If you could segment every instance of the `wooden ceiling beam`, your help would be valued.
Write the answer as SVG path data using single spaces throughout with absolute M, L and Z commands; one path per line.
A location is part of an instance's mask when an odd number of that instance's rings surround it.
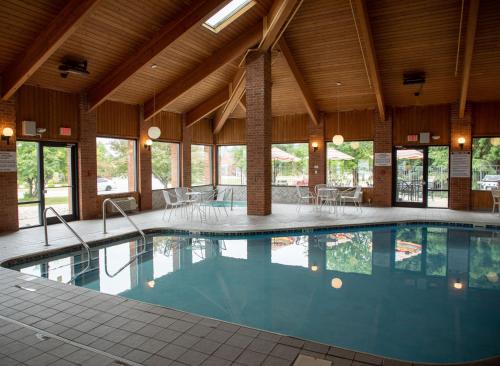
M 192 28 L 210 15 L 217 11 L 229 1 L 227 0 L 204 0 L 194 2 L 189 8 L 183 11 L 171 21 L 165 25 L 147 42 L 137 51 L 123 62 L 91 88 L 88 93 L 89 104 L 92 110 L 98 106 L 134 74 L 150 62 L 155 57 Z
M 210 75 L 225 65 L 239 57 L 248 49 L 257 44 L 261 38 L 262 34 L 262 27 L 260 21 L 247 31 L 220 49 L 215 52 L 192 70 L 178 79 L 171 83 L 171 85 L 163 90 L 156 96 L 156 100 L 152 99 L 148 100 L 144 105 L 145 119 L 149 119 L 173 102 L 183 94 Z
M 17 58 L 7 67 L 2 75 L 2 89 L 1 96 L 3 100 L 8 100 L 42 65 L 75 31 L 81 24 L 85 18 L 98 4 L 102 0 L 70 0 L 64 7 L 23 53 Z
M 245 93 L 246 88 L 246 68 L 240 68 L 237 72 L 230 86 L 231 91 L 227 102 L 223 108 L 221 108 L 214 121 L 214 134 L 219 133 L 227 120 L 238 104 L 241 99 Z
M 361 34 L 361 38 L 364 40 L 366 53 L 365 60 L 372 86 L 373 87 L 377 103 L 377 107 L 382 120 L 385 120 L 385 108 L 378 65 L 371 28 L 365 0 L 352 0 L 354 4 L 359 21 L 359 30 Z
M 218 92 L 218 93 L 207 99 L 186 113 L 186 127 L 191 127 L 192 126 L 201 120 L 207 117 L 212 113 L 221 107 L 226 104 L 226 103 L 229 98 L 230 89 L 226 87 Z
M 266 52 L 272 49 L 276 44 L 304 0 L 275 0 L 268 14 L 263 21 L 263 34 L 259 44 L 257 50 Z M 228 101 L 224 108 L 217 113 L 214 124 L 214 133 L 216 134 L 220 132 L 229 117 L 239 103 L 245 93 L 246 83 L 246 70 L 243 66 L 236 75 L 232 82 L 233 87 Z
M 311 119 L 315 125 L 319 125 L 319 113 L 315 104 L 315 102 L 302 74 L 299 69 L 296 63 L 284 37 L 281 37 L 278 43 L 282 54 L 293 76 L 299 87 L 300 96 L 306 108 Z
M 477 25 L 480 0 L 470 0 L 465 41 L 464 62 L 463 67 L 462 80 L 459 105 L 459 118 L 464 118 L 470 78 L 470 74 L 475 40 L 475 36 Z

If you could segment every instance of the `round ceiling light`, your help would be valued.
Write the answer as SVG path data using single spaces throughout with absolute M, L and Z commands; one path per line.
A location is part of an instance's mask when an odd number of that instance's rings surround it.
M 336 134 L 338 135 L 333 136 L 332 140 L 333 144 L 338 145 L 336 146 L 341 145 L 342 145 L 344 141 L 344 137 L 342 135 Z
M 153 126 L 148 129 L 148 136 L 152 139 L 158 139 L 161 135 L 161 131 L 159 127 Z

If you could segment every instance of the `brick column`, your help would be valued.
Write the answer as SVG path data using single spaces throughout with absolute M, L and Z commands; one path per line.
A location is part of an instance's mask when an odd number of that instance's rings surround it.
M 138 168 L 138 189 L 140 196 L 140 210 L 152 210 L 152 169 L 151 150 L 146 148 L 145 147 L 146 140 L 149 139 L 148 130 L 153 124 L 151 119 L 144 121 L 144 117 L 143 106 L 141 106 L 139 114 L 139 127 Z
M 326 153 L 325 130 L 324 115 L 320 114 L 319 125 L 315 125 L 309 118 L 308 121 L 309 147 L 309 187 L 312 192 L 317 184 L 322 184 L 326 183 Z M 313 143 L 318 143 L 318 150 L 315 152 L 312 146 Z
M 185 116 L 183 113 L 182 120 L 183 130 L 182 139 L 182 143 L 181 150 L 182 148 L 181 159 L 181 167 L 182 177 L 181 182 L 183 187 L 191 187 L 191 155 L 192 133 L 192 127 L 188 128 L 185 123 Z
M 471 105 L 467 103 L 464 118 L 460 119 L 459 116 L 459 105 L 456 103 L 451 105 L 451 135 L 450 151 L 462 151 L 471 152 L 472 142 L 472 120 Z M 468 178 L 450 178 L 449 195 L 449 208 L 457 210 L 470 210 L 471 177 Z M 465 142 L 463 150 L 459 146 L 457 141 L 459 137 L 465 137 Z
M 17 172 L 0 172 L 0 232 L 14 231 L 19 229 L 17 199 Z M 13 98 L 8 101 L 0 101 L 0 134 L 2 134 L 3 129 L 9 127 L 13 129 L 14 133 L 8 145 L 5 141 L 0 141 L 0 152 L 5 151 L 16 152 L 16 108 L 15 101 Z
M 380 207 L 388 207 L 392 206 L 392 166 L 374 166 L 374 182 L 373 205 Z M 374 153 L 392 153 L 392 115 L 388 110 L 386 113 L 386 120 L 384 121 L 380 119 L 379 113 L 376 113 L 375 124 Z
M 246 102 L 247 106 L 246 117 L 247 167 L 247 215 L 270 215 L 272 210 L 271 159 L 272 116 L 271 97 L 271 56 L 269 52 L 252 51 L 246 57 Z
M 96 145 L 96 127 L 97 119 L 95 111 L 90 112 L 86 94 L 80 94 L 79 115 L 80 141 L 78 145 L 79 157 L 78 161 L 79 167 L 79 199 L 80 219 L 84 220 L 89 219 L 93 219 L 97 217 L 99 211 L 97 203 L 97 168 Z

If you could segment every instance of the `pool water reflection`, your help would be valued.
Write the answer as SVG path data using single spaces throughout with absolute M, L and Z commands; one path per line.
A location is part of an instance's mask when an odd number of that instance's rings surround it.
M 140 242 L 131 241 L 93 250 L 91 271 L 77 278 L 76 284 L 103 292 L 178 309 L 215 318 L 373 354 L 418 362 L 462 362 L 500 355 L 500 311 L 500 232 L 441 226 L 407 225 L 403 226 L 362 228 L 305 235 L 195 238 L 184 236 L 156 236 L 147 247 L 147 252 L 117 273 L 141 248 Z M 77 254 L 24 266 L 22 272 L 65 282 L 81 269 L 81 256 Z

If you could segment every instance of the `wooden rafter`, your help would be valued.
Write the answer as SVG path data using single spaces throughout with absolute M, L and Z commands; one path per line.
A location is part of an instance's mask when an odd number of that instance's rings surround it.
M 190 127 L 199 121 L 207 117 L 212 113 L 224 105 L 227 101 L 229 97 L 229 88 L 225 87 L 216 94 L 209 98 L 204 101 L 186 113 L 186 126 Z
M 381 120 L 385 120 L 385 113 L 384 100 L 382 91 L 381 82 L 375 50 L 373 38 L 365 0 L 352 0 L 355 5 L 356 12 L 359 20 L 359 29 L 361 36 L 365 43 L 365 52 L 366 50 L 365 59 L 366 65 L 368 72 L 374 91 Z
M 278 43 L 282 54 L 293 76 L 299 87 L 300 96 L 307 110 L 310 117 L 314 124 L 319 125 L 319 113 L 318 111 L 311 93 L 305 81 L 303 76 L 298 67 L 296 63 L 284 37 L 281 37 Z
M 248 49 L 258 43 L 261 38 L 262 30 L 261 24 L 257 23 L 246 32 L 227 44 L 226 46 L 216 51 L 192 70 L 175 81 L 156 96 L 156 100 L 151 99 L 146 102 L 144 107 L 145 113 L 145 119 L 149 119 L 166 107 L 198 83 L 223 66 L 241 56 Z
M 189 9 L 182 12 L 182 15 L 177 16 L 160 29 L 154 36 L 129 58 L 102 79 L 94 86 L 89 90 L 88 95 L 90 106 L 92 109 L 102 103 L 105 99 L 122 85 L 127 80 L 141 68 L 149 63 L 156 56 L 193 27 L 214 12 L 221 8 L 229 0 L 204 0 L 193 2 Z
M 264 20 L 264 31 L 257 50 L 264 51 L 270 51 L 276 44 L 304 0 L 275 0 L 268 15 Z M 214 133 L 219 133 L 227 120 L 238 104 L 245 92 L 245 70 L 240 75 L 236 75 L 233 81 L 234 89 L 233 87 L 228 101 L 222 112 L 217 114 L 214 126 Z
M 8 66 L 2 75 L 2 100 L 8 100 L 38 69 L 74 32 L 81 24 L 85 18 L 101 0 L 70 0 L 61 11 L 50 23 L 45 29 L 21 55 Z
M 222 128 L 227 120 L 238 104 L 245 92 L 246 80 L 246 68 L 240 68 L 233 79 L 233 81 L 230 85 L 230 89 L 231 91 L 227 102 L 224 106 L 216 116 L 214 123 L 214 133 L 219 133 Z
M 464 118 L 470 77 L 470 74 L 475 40 L 480 0 L 470 0 L 469 4 L 469 8 L 465 44 L 464 61 L 460 96 L 459 107 L 459 118 Z

